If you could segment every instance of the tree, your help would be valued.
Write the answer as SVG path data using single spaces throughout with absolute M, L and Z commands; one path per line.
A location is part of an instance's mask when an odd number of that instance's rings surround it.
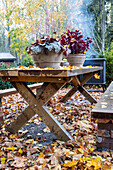
M 3 52 L 7 52 L 7 36 L 5 35 L 5 31 L 1 23 L 0 24 L 0 51 Z
M 90 14 L 91 12 L 94 16 L 94 22 L 95 20 L 94 26 L 94 30 L 93 28 L 95 38 L 94 41 L 94 46 L 96 50 L 100 53 L 105 54 L 105 50 L 109 48 L 111 41 L 110 37 L 113 33 L 111 32 L 110 31 L 110 26 L 112 22 L 112 16 L 113 18 L 111 10 L 112 8 L 112 2 L 113 4 L 112 0 L 107 0 L 109 1 L 103 0 L 93 0 L 91 4 L 89 5 L 87 9 Z M 109 39 L 109 42 L 108 40 Z
M 22 56 L 27 55 L 26 50 L 25 52 L 25 47 L 29 45 L 43 34 L 47 34 L 52 35 L 54 30 L 55 31 L 56 31 L 58 35 L 64 30 L 66 29 L 66 13 L 65 9 L 67 8 L 67 1 L 65 0 L 59 0 L 61 1 L 53 0 L 23 0 L 21 4 L 21 0 L 1 0 L 2 4 L 3 4 L 1 8 L 0 15 L 0 20 L 3 25 L 8 36 L 8 43 L 9 51 L 12 51 L 17 56 L 18 60 L 19 61 Z

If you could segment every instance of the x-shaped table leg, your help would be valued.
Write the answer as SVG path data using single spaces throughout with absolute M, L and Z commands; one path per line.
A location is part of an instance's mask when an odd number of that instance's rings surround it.
M 44 83 L 44 84 L 41 89 L 40 88 L 36 96 L 23 82 L 13 82 L 12 84 L 27 102 L 29 105 L 23 112 L 20 116 L 18 116 L 16 120 L 7 128 L 9 132 L 15 133 L 31 118 L 36 114 L 38 114 L 45 123 L 59 140 L 67 141 L 68 140 L 72 139 L 72 137 L 70 135 L 61 125 L 47 109 L 44 105 L 64 84 L 58 83 Z
M 84 74 L 83 79 L 82 77 L 81 82 L 76 75 L 75 77 L 74 77 L 72 81 L 72 82 L 74 86 L 75 87 L 71 87 L 73 88 L 61 99 L 61 102 L 65 102 L 78 90 L 92 103 L 97 103 L 97 101 L 90 95 L 91 94 L 87 92 L 89 91 L 85 90 L 86 89 L 82 86 L 95 74 L 93 73 L 86 73 L 88 74 Z

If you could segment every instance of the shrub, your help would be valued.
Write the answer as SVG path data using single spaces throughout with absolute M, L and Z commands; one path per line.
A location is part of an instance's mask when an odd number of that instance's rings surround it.
M 111 82 L 112 80 L 113 82 L 113 43 L 112 41 L 111 46 L 109 50 L 105 52 L 106 64 L 106 80 L 108 86 Z
M 33 62 L 32 57 L 28 56 L 30 57 L 26 56 L 28 57 L 24 57 L 24 59 L 19 63 L 13 62 L 12 65 L 8 65 L 3 62 L 0 63 L 0 71 L 2 69 L 6 69 L 14 67 L 16 68 L 18 66 L 22 65 L 28 67 L 29 65 L 33 65 Z M 13 88 L 12 84 L 9 82 L 2 81 L 0 78 L 0 89 L 6 89 Z M 33 84 L 31 83 L 26 83 L 29 84 Z

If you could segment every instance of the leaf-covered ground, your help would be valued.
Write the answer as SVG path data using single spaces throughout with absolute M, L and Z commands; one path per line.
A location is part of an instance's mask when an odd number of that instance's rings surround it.
M 59 102 L 66 92 L 67 94 L 67 89 L 63 88 L 54 96 L 51 99 L 46 105 L 46 106 L 50 111 L 64 127 L 73 137 L 73 140 L 65 142 L 57 140 L 55 136 L 51 133 L 48 127 L 42 122 L 41 118 L 36 115 L 23 127 L 14 135 L 10 134 L 5 127 L 17 117 L 22 111 L 28 105 L 22 97 L 18 94 L 8 96 L 3 98 L 2 103 L 3 106 L 2 111 L 4 115 L 4 123 L 0 131 L 0 156 L 1 160 L 0 165 L 0 169 L 11 170 L 25 170 L 72 170 L 98 170 L 100 169 L 105 170 L 109 170 L 113 168 L 113 152 L 111 149 L 110 151 L 103 148 L 102 150 L 97 150 L 96 146 L 97 124 L 95 119 L 91 119 L 91 110 L 94 105 L 91 105 L 78 91 L 65 103 Z M 91 96 L 92 94 L 98 101 L 103 93 L 101 92 L 91 92 Z

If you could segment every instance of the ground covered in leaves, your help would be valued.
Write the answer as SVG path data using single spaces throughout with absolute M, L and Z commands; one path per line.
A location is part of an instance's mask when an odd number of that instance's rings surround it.
M 109 170 L 113 168 L 113 151 L 104 149 L 100 150 L 97 150 L 96 146 L 97 124 L 95 119 L 91 119 L 91 110 L 94 105 L 91 105 L 78 91 L 65 103 L 59 102 L 62 97 L 66 94 L 68 89 L 64 88 L 51 98 L 51 100 L 45 105 L 54 116 L 64 127 L 73 137 L 73 140 L 65 142 L 57 140 L 55 136 L 51 133 L 48 127 L 42 122 L 41 118 L 36 115 L 21 129 L 14 135 L 10 134 L 5 127 L 17 117 L 28 105 L 22 97 L 18 94 L 8 96 L 3 98 L 2 103 L 3 107 L 2 109 L 4 116 L 4 123 L 0 131 L 0 156 L 1 160 L 0 165 L 0 169 L 11 170 L 25 170 L 73 170 Z M 103 92 L 90 92 L 98 101 L 101 96 Z

